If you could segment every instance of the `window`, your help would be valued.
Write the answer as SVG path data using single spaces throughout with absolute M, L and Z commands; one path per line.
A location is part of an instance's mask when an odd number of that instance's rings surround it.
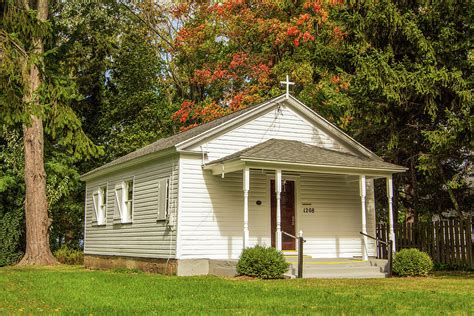
M 107 198 L 107 186 L 104 186 L 99 189 L 99 203 L 98 207 L 99 215 L 97 219 L 98 225 L 105 225 L 106 221 Z
M 94 192 L 93 197 L 94 210 L 96 222 L 97 225 L 105 225 L 106 221 L 107 196 L 107 187 L 106 185 L 101 187 L 96 191 Z
M 120 220 L 121 223 L 131 223 L 132 221 L 133 208 L 134 184 L 133 179 L 131 180 L 127 180 L 121 183 L 116 185 L 115 190 L 115 199 L 114 220 Z
M 133 203 L 133 180 L 129 180 L 125 182 L 125 207 L 124 218 L 124 222 L 130 222 L 132 221 Z
M 170 179 L 168 178 L 163 178 L 158 180 L 158 213 L 157 220 L 162 221 L 160 220 L 165 220 L 168 218 L 169 204 L 170 187 L 169 182 L 170 184 Z

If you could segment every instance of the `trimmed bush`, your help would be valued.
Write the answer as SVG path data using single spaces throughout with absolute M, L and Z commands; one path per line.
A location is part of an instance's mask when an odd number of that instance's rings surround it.
M 400 276 L 427 276 L 429 272 L 433 269 L 433 264 L 432 260 L 428 254 L 417 249 L 411 248 L 413 249 L 403 249 L 396 253 L 393 262 L 393 272 Z
M 288 270 L 289 266 L 282 253 L 274 248 L 261 246 L 258 245 L 254 247 L 244 249 L 237 264 L 237 273 L 240 275 L 256 277 L 263 279 L 276 279 L 283 278 L 283 274 Z
M 62 246 L 61 248 L 55 251 L 54 250 L 54 255 L 58 260 L 60 262 L 64 264 L 73 265 L 82 265 L 84 261 L 84 256 L 82 251 L 80 250 L 73 249 L 69 248 L 66 246 Z

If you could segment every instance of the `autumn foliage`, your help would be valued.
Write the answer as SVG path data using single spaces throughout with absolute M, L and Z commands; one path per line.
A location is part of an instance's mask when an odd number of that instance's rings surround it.
M 302 61 L 302 56 L 310 51 L 318 41 L 335 42 L 343 38 L 343 31 L 329 20 L 329 11 L 341 5 L 341 1 L 307 1 L 295 4 L 284 1 L 253 1 L 231 0 L 209 5 L 205 2 L 193 1 L 178 4 L 170 7 L 170 14 L 179 26 L 168 54 L 172 56 L 176 66 L 185 71 L 180 74 L 184 87 L 181 94 L 181 106 L 173 115 L 173 120 L 180 124 L 183 130 L 214 119 L 281 93 L 279 82 L 288 74 L 301 86 L 312 84 L 314 75 Z

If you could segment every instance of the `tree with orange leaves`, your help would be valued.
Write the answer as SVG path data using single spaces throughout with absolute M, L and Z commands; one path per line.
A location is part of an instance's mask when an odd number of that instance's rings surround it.
M 333 108 L 337 101 L 333 96 L 338 87 L 330 82 L 330 78 L 337 74 L 334 67 L 325 67 L 329 63 L 320 61 L 327 58 L 323 55 L 326 50 L 334 51 L 340 43 L 343 32 L 329 17 L 330 10 L 335 10 L 341 5 L 339 1 L 326 2 L 321 0 L 292 2 L 284 1 L 254 1 L 230 0 L 212 4 L 200 1 L 189 1 L 167 7 L 150 7 L 147 11 L 155 9 L 149 20 L 167 41 L 159 41 L 168 59 L 169 84 L 175 88 L 174 101 L 181 105 L 172 118 L 184 129 L 200 124 L 282 93 L 278 83 L 288 74 L 297 84 L 294 94 L 311 104 L 321 104 L 321 110 L 335 120 L 339 120 L 342 112 Z M 341 77 L 341 85 L 345 81 Z M 331 98 L 327 97 L 329 91 Z

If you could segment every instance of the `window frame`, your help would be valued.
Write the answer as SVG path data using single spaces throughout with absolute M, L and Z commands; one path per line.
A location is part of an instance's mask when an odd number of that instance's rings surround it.
M 122 204 L 121 223 L 124 224 L 129 224 L 133 223 L 135 206 L 135 177 L 131 177 L 133 178 L 127 178 L 122 181 L 123 195 L 122 200 Z M 129 191 L 129 184 L 131 184 L 132 191 L 131 200 L 128 199 Z M 129 214 L 129 220 L 127 220 L 124 216 L 125 213 Z M 131 209 L 129 209 L 128 210 L 129 204 Z M 125 212 L 125 208 L 126 208 L 126 212 Z

